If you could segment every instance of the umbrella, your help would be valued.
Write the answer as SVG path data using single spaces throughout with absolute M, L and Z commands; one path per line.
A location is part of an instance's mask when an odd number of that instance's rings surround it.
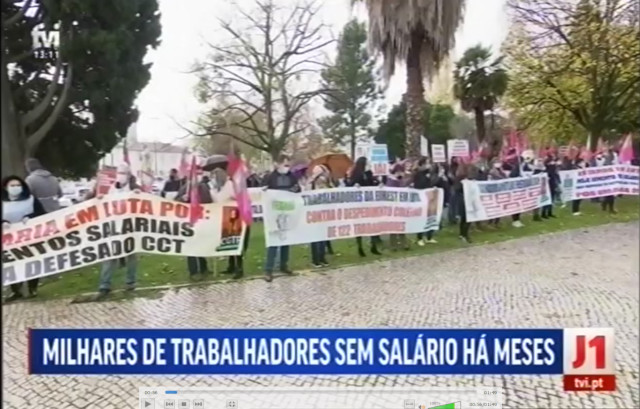
M 353 162 L 349 156 L 345 154 L 328 154 L 323 156 L 322 156 L 315 159 L 310 163 L 308 168 L 311 169 L 318 165 L 323 165 L 329 168 L 331 172 L 332 177 L 336 179 L 343 178 L 347 173 L 349 169 L 353 166 Z
M 213 155 L 207 158 L 204 165 L 202 166 L 202 170 L 207 171 L 211 171 L 215 169 L 220 168 L 226 170 L 228 163 L 228 159 L 226 155 L 216 154 L 218 155 Z
M 295 165 L 291 168 L 291 172 L 298 178 L 301 178 L 306 172 L 308 168 L 308 164 L 297 164 L 299 165 Z

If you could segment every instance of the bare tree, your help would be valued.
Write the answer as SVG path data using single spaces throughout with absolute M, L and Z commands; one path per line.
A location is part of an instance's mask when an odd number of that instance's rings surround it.
M 254 0 L 254 10 L 248 12 L 238 8 L 237 12 L 245 23 L 221 21 L 222 30 L 231 37 L 230 43 L 224 45 L 208 44 L 213 53 L 206 59 L 198 63 L 195 70 L 199 78 L 197 90 L 198 97 L 202 102 L 217 101 L 196 124 L 201 131 L 195 135 L 225 134 L 240 142 L 268 153 L 274 158 L 284 149 L 290 137 L 304 131 L 307 124 L 300 125 L 296 118 L 314 97 L 324 93 L 320 87 L 313 87 L 313 79 L 323 64 L 323 49 L 334 40 L 325 37 L 325 25 L 316 21 L 319 8 L 314 1 L 299 0 L 286 7 L 277 7 L 273 0 Z M 230 127 L 242 129 L 243 133 L 228 133 Z

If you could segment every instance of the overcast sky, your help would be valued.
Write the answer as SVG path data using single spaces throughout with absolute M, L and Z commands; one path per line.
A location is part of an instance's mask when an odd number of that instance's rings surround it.
M 211 42 L 220 37 L 220 31 L 216 19 L 232 17 L 233 5 L 232 1 L 188 0 L 188 7 L 180 0 L 159 0 L 162 17 L 162 43 L 159 48 L 148 55 L 148 59 L 153 63 L 151 80 L 138 99 L 138 106 L 141 112 L 141 116 L 137 126 L 137 138 L 142 141 L 157 141 L 180 144 L 185 141 L 181 139 L 187 133 L 174 122 L 186 125 L 197 118 L 202 108 L 194 98 L 195 75 L 187 73 L 194 61 L 206 54 L 206 48 L 203 44 L 203 38 Z M 481 43 L 497 51 L 506 34 L 507 22 L 504 8 L 506 0 L 467 0 L 467 8 L 464 22 L 458 34 L 454 58 L 458 58 L 466 48 Z M 322 18 L 331 28 L 336 38 L 342 27 L 354 14 L 350 6 L 351 0 L 323 0 Z M 386 100 L 388 107 L 398 102 L 405 89 L 405 77 L 401 68 L 398 74 L 392 79 L 387 92 Z M 253 0 L 235 0 L 242 6 L 250 5 Z M 364 14 L 358 12 L 358 17 Z

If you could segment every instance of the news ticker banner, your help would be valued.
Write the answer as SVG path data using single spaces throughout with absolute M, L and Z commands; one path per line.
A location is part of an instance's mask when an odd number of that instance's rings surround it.
M 291 375 L 531 375 L 536 374 L 565 375 L 565 389 L 615 390 L 614 343 L 613 329 L 574 328 L 570 329 L 282 329 L 33 329 L 29 331 L 29 374 L 97 374 L 136 375 L 148 374 Z
M 267 247 L 299 244 L 374 235 L 416 233 L 439 229 L 442 213 L 444 195 L 442 189 L 437 188 L 421 190 L 404 188 L 368 187 L 350 187 L 305 191 L 299 193 L 271 190 L 265 191 L 262 197 L 263 215 L 266 243 Z
M 559 172 L 561 182 L 562 198 L 564 202 L 580 199 L 586 199 L 602 197 L 613 195 L 639 195 L 640 167 L 628 165 L 612 165 L 610 166 L 596 167 L 564 171 Z
M 194 225 L 190 224 L 190 206 L 149 194 L 129 192 L 105 196 L 101 199 L 93 199 L 29 220 L 25 223 L 14 223 L 2 234 L 2 286 L 36 278 L 40 278 L 72 270 L 135 253 L 144 253 L 204 257 L 237 255 L 241 253 L 244 227 L 240 219 L 234 202 L 227 204 L 210 204 L 199 206 L 202 218 Z
M 316 408 L 335 409 L 345 408 L 354 409 L 388 408 L 417 409 L 468 409 L 481 407 L 499 409 L 503 407 L 503 387 L 398 387 L 354 387 L 350 386 L 334 387 L 293 386 L 289 387 L 260 386 L 248 387 L 241 386 L 223 387 L 170 387 L 139 387 L 139 396 L 142 409 L 181 408 L 183 402 L 192 403 L 186 408 L 234 408 L 287 409 Z
M 467 221 L 474 222 L 488 220 L 526 212 L 551 204 L 551 196 L 549 190 L 547 173 L 536 175 L 492 181 L 463 180 L 463 187 Z

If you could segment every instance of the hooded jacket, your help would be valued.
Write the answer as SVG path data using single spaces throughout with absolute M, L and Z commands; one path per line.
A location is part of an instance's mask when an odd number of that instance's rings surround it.
M 33 158 L 26 161 L 26 168 L 30 173 L 25 180 L 30 189 L 32 194 L 40 201 L 46 213 L 52 212 L 61 209 L 58 200 L 62 195 L 62 191 L 58 179 L 47 170 L 43 168 L 39 161 Z

